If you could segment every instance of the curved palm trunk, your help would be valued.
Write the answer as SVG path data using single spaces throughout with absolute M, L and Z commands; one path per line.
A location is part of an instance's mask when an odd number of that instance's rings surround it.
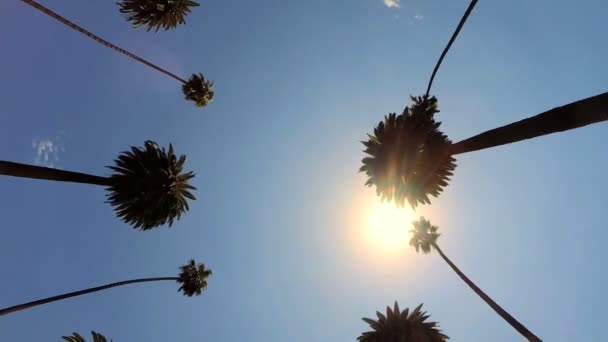
M 543 342 L 525 327 L 495 302 L 478 287 L 465 275 L 457 268 L 435 243 L 433 246 L 443 259 L 474 292 L 480 297 L 498 314 L 529 341 L 534 342 Z
M 56 296 L 46 298 L 6 308 L 0 309 L 0 316 L 37 306 L 69 298 L 87 294 L 112 288 L 125 285 L 138 283 L 160 281 L 177 281 L 180 279 L 176 277 L 159 277 L 155 278 L 148 278 L 136 279 L 118 282 L 113 283 L 78 291 L 68 293 Z
M 107 177 L 103 177 L 81 173 L 50 168 L 6 161 L 0 161 L 0 175 L 6 175 L 10 176 L 28 178 L 58 181 L 89 184 L 107 186 L 111 186 L 111 179 Z
M 33 0 L 20 0 L 35 8 L 58 21 L 65 25 L 110 48 L 131 58 L 167 75 L 183 83 L 187 83 L 185 80 L 166 70 L 153 64 L 138 56 L 111 43 L 77 25 L 56 13 Z
M 494 129 L 485 132 L 452 145 L 451 150 L 453 154 L 465 153 L 511 143 L 563 131 L 573 129 L 608 120 L 608 92 L 562 106 L 555 108 L 535 116 Z
M 460 32 L 465 23 L 478 1 L 479 0 L 472 0 L 460 21 L 455 31 L 451 37 L 448 43 L 442 52 L 438 61 L 435 66 L 428 84 L 426 91 L 425 96 L 428 97 L 435 77 L 443 60 Z

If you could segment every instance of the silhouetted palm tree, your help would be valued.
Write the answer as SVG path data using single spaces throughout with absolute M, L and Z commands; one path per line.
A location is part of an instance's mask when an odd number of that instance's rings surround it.
M 400 310 L 397 302 L 394 303 L 394 310 L 387 306 L 386 312 L 386 316 L 377 311 L 376 314 L 379 320 L 375 320 L 368 318 L 362 318 L 374 330 L 363 333 L 357 340 L 361 342 L 443 342 L 450 339 L 439 330 L 438 323 L 425 321 L 430 317 L 426 312 L 421 311 L 422 303 L 411 312 L 407 308 L 403 311 Z
M 179 24 L 185 24 L 185 16 L 191 12 L 191 7 L 196 7 L 200 5 L 197 2 L 189 0 L 123 0 L 118 4 L 120 7 L 120 12 L 125 15 L 128 21 L 133 21 L 133 27 L 137 28 L 143 25 L 147 26 L 147 32 L 153 29 L 157 32 L 161 27 L 165 30 L 173 29 Z
M 69 336 L 62 336 L 62 339 L 68 342 L 86 342 L 86 341 L 82 336 L 77 333 L 74 332 L 73 335 Z M 107 342 L 107 341 L 106 337 L 101 334 L 94 332 L 96 331 L 91 331 L 91 333 L 93 337 L 93 342 Z
M 20 0 L 35 8 L 76 31 L 94 40 L 99 43 L 152 68 L 182 83 L 182 89 L 185 99 L 194 101 L 197 107 L 202 107 L 211 102 L 214 96 L 213 86 L 213 82 L 204 79 L 203 74 L 193 74 L 188 81 L 187 81 L 176 75 L 142 58 L 107 41 L 63 17 L 33 0 Z
M 205 80 L 203 75 L 199 73 L 200 74 L 193 74 L 187 82 L 182 85 L 182 91 L 184 94 L 186 99 L 194 102 L 197 107 L 205 107 L 208 103 L 212 101 L 214 96 L 213 86 L 213 82 L 207 81 Z
M 188 183 L 194 176 L 193 172 L 182 173 L 186 155 L 176 156 L 170 144 L 168 150 L 161 148 L 153 141 L 145 141 L 145 148 L 131 147 L 130 151 L 121 152 L 115 161 L 115 165 L 107 167 L 114 172 L 108 177 L 104 177 L 6 161 L 0 161 L 0 175 L 57 181 L 91 184 L 105 186 L 107 191 L 108 202 L 114 209 L 118 217 L 133 227 L 143 230 L 148 230 L 168 223 L 169 227 L 189 209 L 187 199 L 196 200 L 191 191 L 197 189 Z
M 194 260 L 190 260 L 189 263 L 180 267 L 181 271 L 178 277 L 167 277 L 145 278 L 122 281 L 82 290 L 59 295 L 38 300 L 5 308 L 0 309 L 0 316 L 12 313 L 45 304 L 78 296 L 108 289 L 120 286 L 138 283 L 161 281 L 176 281 L 181 285 L 178 291 L 182 291 L 183 295 L 190 297 L 201 294 L 207 287 L 207 278 L 212 275 L 212 271 L 206 268 L 204 264 L 196 264 Z
M 440 235 L 437 231 L 438 227 L 433 225 L 422 216 L 419 221 L 413 221 L 414 228 L 410 231 L 412 234 L 409 244 L 414 247 L 417 252 L 421 250 L 424 254 L 428 254 L 432 249 L 436 250 L 443 259 L 462 280 L 480 297 L 498 314 L 508 323 L 529 341 L 538 342 L 542 341 L 513 317 L 487 295 L 456 267 L 437 245 L 437 240 Z
M 558 107 L 532 117 L 490 130 L 454 144 L 439 130 L 440 122 L 434 120 L 434 114 L 439 113 L 436 97 L 412 97 L 413 104 L 405 109 L 401 115 L 391 113 L 375 127 L 373 134 L 368 134 L 369 140 L 362 143 L 366 146 L 365 152 L 368 156 L 362 160 L 363 164 L 359 171 L 367 173 L 368 179 L 366 185 L 371 186 L 375 185 L 377 194 L 384 200 L 393 201 L 399 206 L 404 206 L 406 199 L 413 208 L 420 203 L 430 203 L 429 196 L 437 197 L 447 184 L 456 166 L 454 155 L 493 147 L 581 127 L 608 120 L 608 92 Z

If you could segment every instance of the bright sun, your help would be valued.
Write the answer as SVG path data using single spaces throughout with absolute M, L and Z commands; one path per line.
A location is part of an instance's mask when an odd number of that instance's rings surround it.
M 411 226 L 413 219 L 413 212 L 409 207 L 399 208 L 392 203 L 382 203 L 376 202 L 368 213 L 366 229 L 370 239 L 384 247 L 392 249 L 402 249 L 407 243 Z

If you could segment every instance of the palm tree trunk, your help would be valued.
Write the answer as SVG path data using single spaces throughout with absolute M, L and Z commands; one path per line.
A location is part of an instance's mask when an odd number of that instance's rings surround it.
M 113 44 L 77 25 L 56 13 L 33 0 L 20 0 L 35 8 L 65 25 L 110 48 L 131 58 L 167 75 L 183 83 L 187 83 L 185 80 L 174 74 L 162 68 L 155 65 L 136 55 Z
M 0 161 L 0 175 L 38 179 L 68 182 L 89 184 L 107 186 L 111 186 L 111 179 L 107 177 L 103 177 L 81 173 L 39 166 L 18 163 L 6 161 Z
M 465 275 L 457 268 L 435 243 L 433 246 L 443 259 L 472 290 L 480 297 L 499 315 L 529 341 L 534 342 L 543 342 L 519 322 L 495 302 L 478 287 Z
M 608 92 L 591 97 L 564 106 L 555 108 L 532 117 L 494 129 L 485 132 L 452 145 L 451 150 L 452 154 L 457 154 L 470 152 L 524 140 L 577 128 L 596 123 L 608 120 Z
M 448 43 L 442 52 L 438 61 L 435 66 L 430 79 L 425 93 L 425 97 L 428 97 L 435 77 L 443 60 L 447 54 L 447 53 L 457 37 L 465 23 L 478 1 L 479 0 L 472 0 L 460 21 L 455 31 L 451 37 Z
M 56 296 L 46 298 L 6 308 L 0 309 L 0 316 L 37 306 L 57 301 L 91 293 L 125 285 L 138 283 L 160 281 L 176 281 L 180 279 L 177 277 L 158 277 L 156 278 L 148 278 L 136 279 L 118 282 L 113 283 L 78 291 L 68 293 Z

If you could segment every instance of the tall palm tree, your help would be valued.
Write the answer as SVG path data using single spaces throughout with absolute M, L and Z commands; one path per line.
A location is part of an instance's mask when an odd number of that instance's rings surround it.
M 62 336 L 62 340 L 69 342 L 86 342 L 86 341 L 82 336 L 77 333 L 74 332 L 73 335 L 69 336 Z M 106 337 L 99 333 L 94 332 L 96 331 L 91 331 L 91 333 L 93 337 L 93 342 L 107 342 L 107 341 Z
M 181 271 L 177 277 L 167 277 L 145 278 L 135 279 L 117 282 L 95 287 L 37 300 L 5 308 L 0 309 L 0 316 L 12 313 L 45 304 L 74 297 L 125 285 L 148 282 L 165 281 L 177 281 L 180 285 L 179 290 L 187 297 L 198 296 L 207 288 L 207 278 L 212 275 L 212 271 L 206 268 L 204 264 L 196 264 L 194 260 L 190 260 L 189 263 L 180 267 Z
M 422 251 L 424 254 L 428 254 L 432 249 L 436 250 L 443 259 L 462 280 L 500 316 L 523 336 L 531 342 L 541 342 L 541 340 L 507 312 L 487 295 L 466 276 L 456 266 L 443 252 L 438 246 L 437 241 L 440 235 L 437 231 L 438 227 L 433 225 L 422 216 L 419 221 L 413 221 L 412 237 L 408 243 L 415 248 L 416 252 Z
M 120 7 L 120 12 L 126 16 L 127 21 L 133 21 L 133 27 L 137 28 L 143 25 L 147 26 L 146 30 L 149 31 L 153 29 L 157 32 L 161 27 L 165 30 L 173 29 L 179 24 L 185 24 L 185 16 L 191 12 L 191 7 L 196 7 L 200 5 L 197 2 L 189 0 L 123 0 L 118 4 Z
M 179 220 L 182 214 L 189 210 L 187 199 L 196 200 L 191 191 L 197 189 L 188 183 L 194 176 L 193 172 L 182 172 L 186 158 L 185 154 L 178 157 L 174 152 L 171 144 L 168 149 L 160 148 L 154 141 L 146 141 L 144 148 L 132 146 L 130 151 L 121 152 L 115 161 L 115 165 L 107 167 L 114 172 L 108 177 L 103 177 L 75 172 L 6 161 L 0 161 L 0 175 L 57 181 L 91 184 L 104 186 L 108 192 L 108 202 L 113 208 L 118 217 L 136 229 L 147 230 L 166 224 L 172 226 L 174 220 Z
M 20 0 L 76 31 L 109 48 L 148 66 L 182 83 L 182 91 L 186 100 L 194 101 L 197 107 L 204 107 L 213 100 L 214 95 L 213 86 L 213 82 L 204 79 L 203 74 L 192 74 L 189 80 L 187 81 L 176 75 L 132 53 L 117 46 L 68 20 L 60 15 L 45 7 L 33 0 Z
M 407 308 L 403 311 L 400 310 L 396 301 L 392 310 L 388 305 L 386 311 L 386 316 L 377 311 L 376 314 L 379 320 L 375 320 L 368 318 L 362 318 L 374 330 L 363 333 L 357 340 L 361 342 L 444 342 L 448 340 L 448 336 L 444 335 L 438 327 L 438 323 L 425 321 L 430 317 L 426 312 L 421 311 L 422 303 L 411 312 Z
M 377 194 L 384 200 L 393 201 L 399 206 L 404 206 L 406 200 L 414 208 L 420 203 L 430 203 L 429 196 L 437 197 L 447 184 L 456 166 L 454 155 L 466 153 L 573 129 L 608 120 L 608 92 L 574 102 L 504 126 L 490 130 L 454 144 L 439 130 L 440 122 L 435 120 L 434 115 L 439 112 L 436 97 L 412 97 L 413 104 L 405 109 L 402 114 L 390 113 L 374 129 L 373 134 L 368 134 L 369 139 L 363 142 L 367 156 L 362 161 L 360 172 L 365 172 L 368 177 L 366 185 L 371 186 L 375 185 Z

